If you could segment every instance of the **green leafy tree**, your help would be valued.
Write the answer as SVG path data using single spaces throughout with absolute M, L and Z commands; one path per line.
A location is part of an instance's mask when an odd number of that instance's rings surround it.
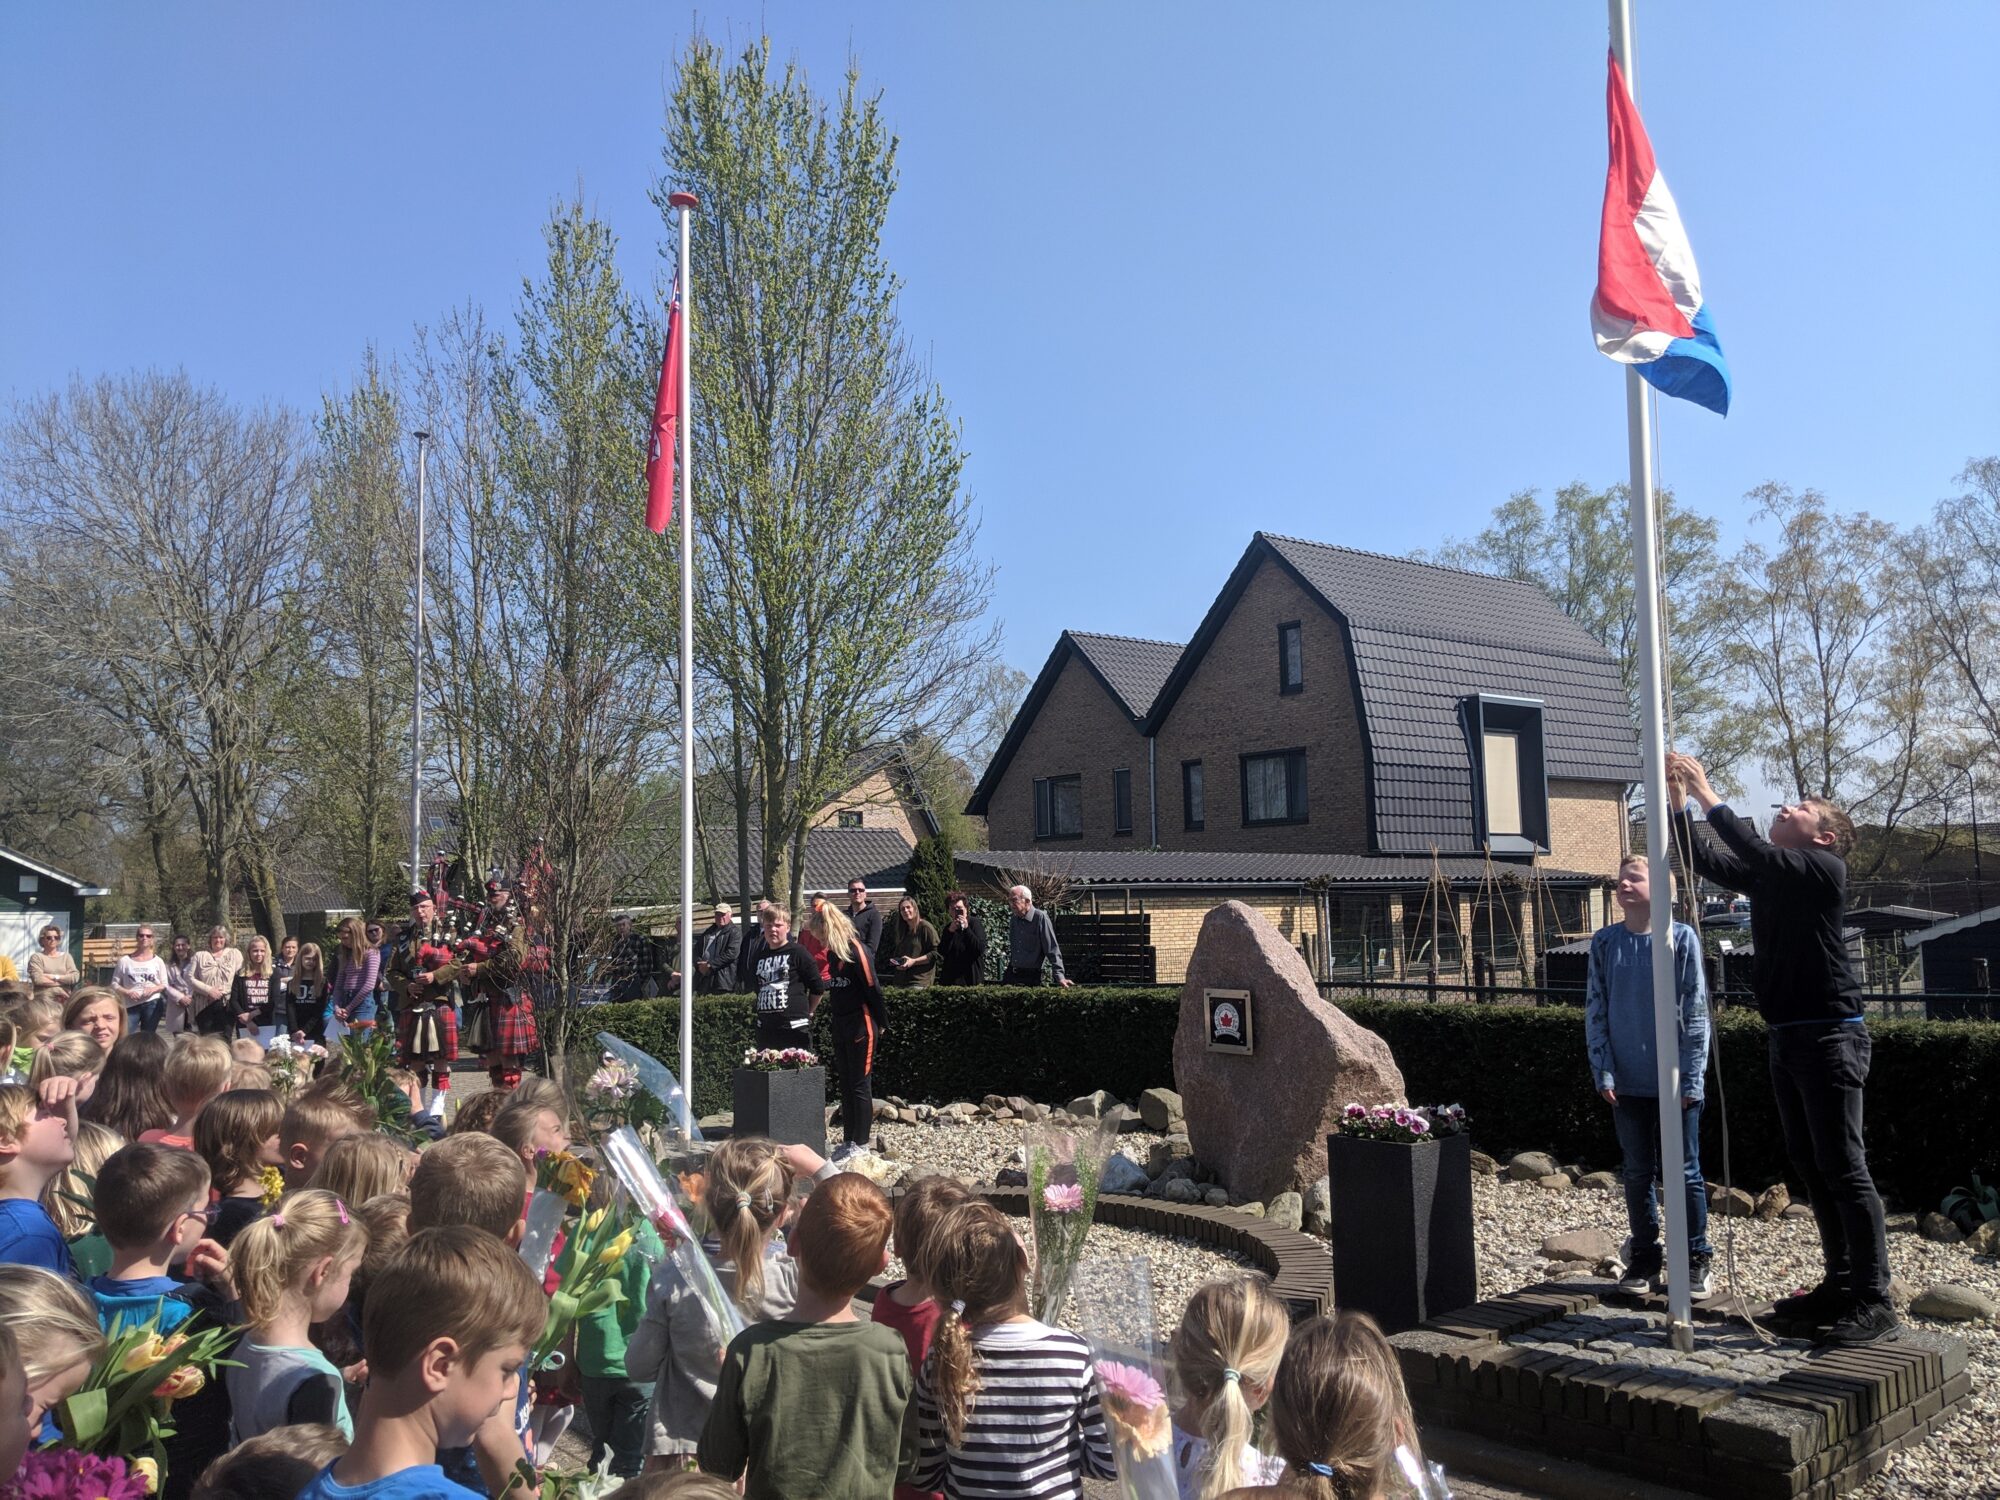
M 754 884 L 792 904 L 801 880 L 810 817 L 839 790 L 851 756 L 868 744 L 912 740 L 957 722 L 998 639 L 982 626 L 991 573 L 974 553 L 975 527 L 958 428 L 943 397 L 906 345 L 895 307 L 900 285 L 881 252 L 882 231 L 897 181 L 896 142 L 854 72 L 829 104 L 796 67 L 775 68 L 767 42 L 752 45 L 732 62 L 698 39 L 682 58 L 667 111 L 662 213 L 668 189 L 694 191 L 704 204 L 693 239 L 693 345 L 697 663 L 743 752 L 724 763 L 739 807 L 763 833 Z

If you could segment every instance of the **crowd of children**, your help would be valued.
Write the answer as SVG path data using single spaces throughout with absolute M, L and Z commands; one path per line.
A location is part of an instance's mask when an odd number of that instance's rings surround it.
M 254 1045 L 206 1036 L 71 1032 L 12 997 L 0 997 L 0 1042 L 10 1026 L 25 1048 L 0 1091 L 0 1496 L 32 1450 L 64 1442 L 65 1405 L 130 1330 L 231 1329 L 224 1365 L 173 1404 L 158 1492 L 168 1497 L 409 1500 L 526 1494 L 547 1409 L 580 1406 L 597 1465 L 624 1481 L 614 1498 L 1074 1496 L 1116 1470 L 1090 1347 L 1029 1315 L 1029 1253 L 1008 1217 L 951 1177 L 922 1177 L 896 1200 L 804 1149 L 753 1137 L 723 1141 L 705 1158 L 698 1187 L 703 1254 L 742 1331 L 728 1331 L 647 1224 L 634 1227 L 644 1253 L 617 1261 L 618 1294 L 578 1317 L 562 1363 L 528 1371 L 557 1286 L 609 1196 L 609 1173 L 587 1184 L 539 1280 L 520 1256 L 538 1166 L 570 1151 L 573 1115 L 560 1091 L 537 1077 L 474 1100 L 421 1152 L 379 1128 L 376 1109 L 335 1067 L 279 1096 Z M 1397 1491 L 1395 1448 L 1415 1441 L 1390 1348 L 1367 1319 L 1344 1314 L 1294 1328 L 1262 1279 L 1242 1275 L 1201 1287 L 1175 1333 L 1172 1455 L 1182 1496 L 1372 1497 Z M 858 1316 L 855 1301 L 895 1256 L 906 1272 Z

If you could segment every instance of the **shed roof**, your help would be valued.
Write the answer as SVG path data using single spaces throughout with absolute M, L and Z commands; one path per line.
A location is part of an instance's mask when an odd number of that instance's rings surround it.
M 1906 947 L 1916 948 L 1927 942 L 1989 923 L 2000 919 L 2000 906 L 1939 922 L 1926 928 L 1905 934 L 1903 940 Z
M 1337 885 L 1407 887 L 1427 883 L 1435 869 L 1456 888 L 1474 887 L 1491 878 L 1518 885 L 1533 881 L 1587 887 L 1603 884 L 1603 877 L 1585 872 L 1463 858 L 1396 857 L 1316 853 L 1142 850 L 1090 851 L 964 851 L 956 856 L 959 867 L 992 875 L 1033 869 L 1060 874 L 1081 885 L 1184 885 L 1189 886 L 1294 885 L 1323 880 Z
M 58 869 L 11 848 L 0 846 L 0 856 L 38 876 L 54 880 L 70 887 L 78 896 L 102 896 L 110 893 L 108 889 Z

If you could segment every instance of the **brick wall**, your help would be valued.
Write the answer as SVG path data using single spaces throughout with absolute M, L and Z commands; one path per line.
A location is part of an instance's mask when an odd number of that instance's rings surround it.
M 1072 653 L 991 796 L 987 812 L 988 847 L 1007 850 L 1036 848 L 1033 782 L 1040 777 L 1081 774 L 1082 837 L 1039 841 L 1049 851 L 1146 847 L 1150 837 L 1147 780 L 1147 741 L 1087 665 Z M 1131 770 L 1133 833 L 1113 835 L 1112 770 L 1121 768 Z
M 1551 850 L 1547 860 L 1554 867 L 1599 874 L 1615 881 L 1619 861 L 1628 850 L 1624 790 L 1621 784 L 1559 780 L 1549 781 Z
M 912 845 L 925 835 L 917 810 L 905 794 L 903 780 L 885 768 L 876 771 L 826 804 L 812 819 L 812 827 L 837 826 L 840 812 L 860 812 L 862 827 L 894 829 Z
M 1182 983 L 1203 921 L 1210 910 L 1227 900 L 1238 900 L 1271 921 L 1295 948 L 1308 935 L 1318 935 L 1317 906 L 1311 892 L 1250 887 L 1241 889 L 1214 888 L 1188 893 L 1147 891 L 1097 890 L 1097 910 L 1105 912 L 1142 911 L 1150 915 L 1150 937 L 1156 953 L 1158 982 L 1169 985 Z M 1087 910 L 1090 902 L 1087 896 L 1082 904 Z
M 1259 567 L 1161 727 L 1158 742 L 1160 845 L 1169 849 L 1368 853 L 1369 842 L 1360 733 L 1343 630 L 1336 620 L 1277 563 L 1267 558 Z M 1246 828 L 1242 825 L 1241 754 L 1302 748 L 1306 751 L 1307 822 Z M 1278 674 L 1278 626 L 1292 620 L 1302 624 L 1304 691 L 1281 695 Z M 1205 785 L 1205 827 L 1199 831 L 1185 830 L 1181 762 L 1202 759 Z

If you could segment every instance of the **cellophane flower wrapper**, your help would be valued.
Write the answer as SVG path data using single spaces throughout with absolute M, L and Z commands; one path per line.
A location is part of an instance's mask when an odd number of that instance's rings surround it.
M 530 1199 L 525 1218 L 525 1227 L 519 1249 L 520 1257 L 538 1283 L 544 1278 L 555 1250 L 555 1241 L 569 1208 L 568 1200 L 556 1192 L 538 1188 Z
M 1425 1460 L 1407 1445 L 1399 1445 L 1394 1452 L 1395 1461 L 1416 1500 L 1454 1500 L 1442 1465 Z
M 1035 1316 L 1052 1324 L 1059 1319 L 1073 1274 L 1082 1254 L 1095 1209 L 1099 1178 L 1115 1134 L 1115 1126 L 1101 1123 L 1091 1128 L 1048 1127 L 1031 1132 L 1027 1142 L 1030 1224 L 1036 1263 L 1030 1295 Z
M 660 1232 L 668 1261 L 701 1301 L 722 1347 L 748 1326 L 738 1306 L 724 1291 L 711 1263 L 701 1249 L 699 1237 L 635 1132 L 625 1126 L 607 1135 L 602 1146 L 603 1156 L 640 1213 Z
M 1165 1373 L 1167 1363 L 1158 1337 L 1150 1268 L 1143 1257 L 1117 1257 L 1086 1260 L 1078 1269 L 1070 1287 L 1081 1330 L 1091 1349 L 1105 1421 L 1118 1467 L 1119 1500 L 1178 1500 L 1179 1489 L 1173 1454 L 1171 1410 Z
M 644 1126 L 658 1134 L 660 1144 L 668 1150 L 705 1142 L 681 1083 L 666 1065 L 610 1033 L 601 1031 L 595 1037 L 602 1054 L 598 1066 L 585 1078 L 578 1092 L 579 1113 L 595 1132 L 605 1132 L 623 1125 Z

